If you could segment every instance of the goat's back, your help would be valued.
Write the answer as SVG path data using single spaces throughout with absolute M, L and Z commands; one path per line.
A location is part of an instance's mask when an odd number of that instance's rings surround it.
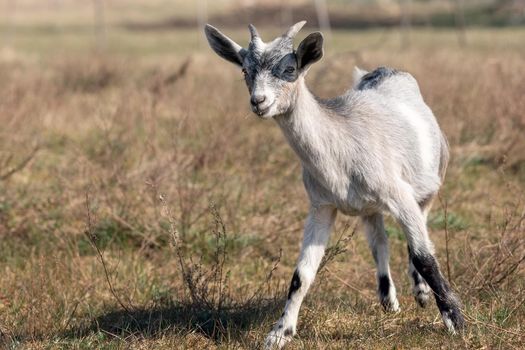
M 401 72 L 391 69 L 381 68 L 373 72 L 363 75 L 354 83 L 354 87 L 347 93 L 344 104 L 348 107 L 341 111 L 347 121 L 345 126 L 352 129 L 352 133 L 360 135 L 356 139 L 362 142 L 363 156 L 379 163 L 384 172 L 384 176 L 398 176 L 404 181 L 411 185 L 417 197 L 424 198 L 438 190 L 445 173 L 448 161 L 448 148 L 447 143 L 432 112 L 424 101 L 416 81 L 409 73 Z

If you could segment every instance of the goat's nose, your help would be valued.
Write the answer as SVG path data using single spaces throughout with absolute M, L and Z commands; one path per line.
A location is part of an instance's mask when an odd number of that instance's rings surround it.
M 253 106 L 256 106 L 264 102 L 266 98 L 264 95 L 252 95 L 250 101 Z

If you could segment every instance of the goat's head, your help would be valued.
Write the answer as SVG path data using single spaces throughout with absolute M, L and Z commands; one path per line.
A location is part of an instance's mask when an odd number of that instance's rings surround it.
M 298 80 L 303 78 L 311 64 L 321 59 L 323 52 L 323 36 L 319 31 L 309 35 L 301 42 L 295 51 L 293 45 L 293 39 L 306 22 L 302 21 L 297 23 L 288 29 L 286 33 L 270 42 L 264 43 L 253 25 L 249 25 L 251 39 L 247 48 L 243 48 L 211 25 L 207 24 L 205 28 L 206 37 L 212 49 L 221 57 L 241 67 L 250 95 L 250 102 L 252 111 L 262 118 L 269 118 L 289 112 L 295 102 Z

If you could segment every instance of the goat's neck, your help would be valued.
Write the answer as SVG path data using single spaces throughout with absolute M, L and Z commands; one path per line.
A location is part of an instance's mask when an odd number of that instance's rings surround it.
M 330 150 L 330 145 L 333 131 L 337 128 L 332 117 L 329 116 L 329 111 L 319 103 L 319 101 L 306 86 L 303 77 L 297 83 L 295 103 L 287 114 L 282 115 L 276 119 L 284 134 L 291 146 L 301 159 L 304 165 L 313 164 L 321 157 L 325 157 Z

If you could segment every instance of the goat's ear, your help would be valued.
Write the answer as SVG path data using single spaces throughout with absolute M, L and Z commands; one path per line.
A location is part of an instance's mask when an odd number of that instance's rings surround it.
M 316 62 L 322 58 L 323 54 L 323 43 L 324 39 L 322 34 L 319 32 L 315 32 L 308 35 L 299 45 L 297 49 L 296 53 L 298 64 L 299 69 L 303 69 Z
M 246 50 L 222 33 L 214 27 L 206 23 L 205 30 L 205 34 L 209 44 L 212 49 L 221 57 L 237 65 L 242 66 L 243 59 L 245 54 L 246 54 Z

